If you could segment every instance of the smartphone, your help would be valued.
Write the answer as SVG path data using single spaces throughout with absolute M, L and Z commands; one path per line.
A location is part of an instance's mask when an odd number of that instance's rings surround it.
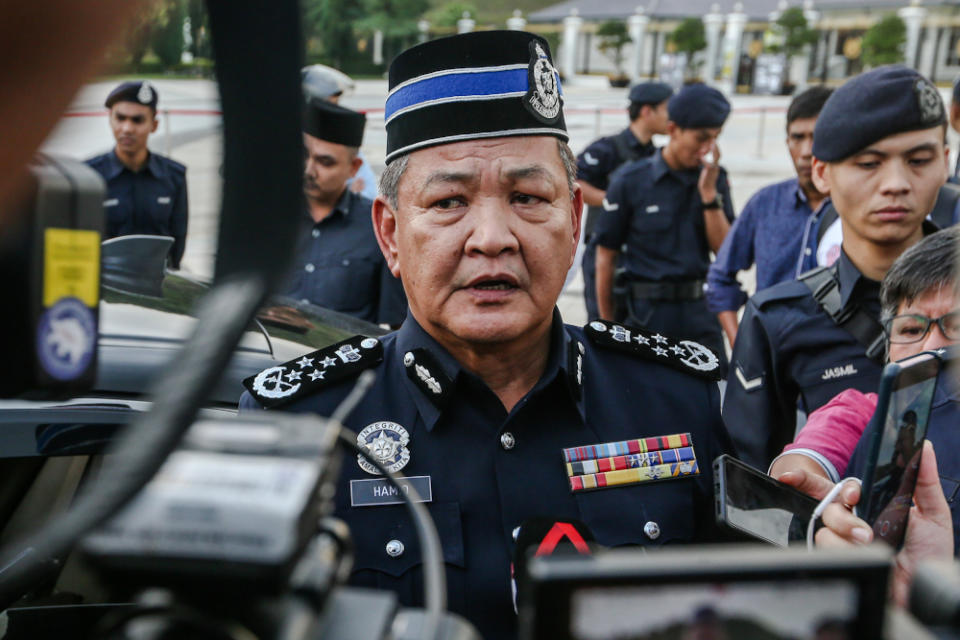
M 942 364 L 940 358 L 932 352 L 925 352 L 884 367 L 879 388 L 877 409 L 866 431 L 868 436 L 862 485 L 860 516 L 873 528 L 875 537 L 898 549 L 902 546 L 911 505 L 938 375 Z
M 739 533 L 777 546 L 786 547 L 795 542 L 805 542 L 807 527 L 818 501 L 750 466 L 724 453 L 714 461 L 715 498 L 717 522 Z

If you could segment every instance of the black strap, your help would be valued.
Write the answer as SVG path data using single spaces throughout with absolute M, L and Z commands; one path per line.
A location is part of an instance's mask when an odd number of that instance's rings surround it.
M 816 239 L 816 244 L 818 247 L 823 237 L 829 228 L 838 218 L 838 213 L 831 201 L 821 214 Z
M 885 336 L 881 323 L 857 305 L 852 305 L 847 308 L 843 308 L 836 265 L 831 267 L 818 267 L 801 275 L 798 279 L 808 287 L 820 307 L 838 327 L 846 331 L 865 347 L 867 357 L 881 364 L 884 364 L 885 348 Z

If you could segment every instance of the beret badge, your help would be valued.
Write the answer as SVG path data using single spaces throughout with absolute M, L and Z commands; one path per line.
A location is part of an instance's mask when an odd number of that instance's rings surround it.
M 525 98 L 525 103 L 534 114 L 546 122 L 551 124 L 555 122 L 560 113 L 561 101 L 559 84 L 557 78 L 557 73 L 539 42 L 531 41 L 529 46 L 531 55 L 528 70 L 529 89 Z
M 141 85 L 136 97 L 138 101 L 142 104 L 150 104 L 153 100 L 153 90 L 149 82 L 144 81 Z
M 944 109 L 942 101 L 939 94 L 934 86 L 924 78 L 921 78 L 916 81 L 914 88 L 921 117 L 921 123 L 933 126 L 941 123 L 944 116 Z

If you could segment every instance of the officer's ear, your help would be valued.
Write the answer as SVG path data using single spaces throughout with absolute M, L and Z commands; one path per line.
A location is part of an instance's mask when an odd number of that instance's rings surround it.
M 150 133 L 156 132 L 159 123 L 159 119 L 157 118 L 156 111 L 152 109 L 151 113 L 152 125 Z
M 351 167 L 350 178 L 355 177 L 358 171 L 363 163 L 363 159 L 359 157 L 358 152 L 354 152 L 351 159 Z
M 668 120 L 667 125 L 667 135 L 673 140 L 675 133 L 679 132 L 680 129 L 673 120 Z
M 813 156 L 812 163 L 811 177 L 815 186 L 820 193 L 826 195 L 830 195 L 830 184 L 827 178 L 828 167 L 828 163 L 821 161 L 817 158 Z
M 396 277 L 400 278 L 400 267 L 398 253 L 396 212 L 383 195 L 379 195 L 373 202 L 371 214 L 376 238 L 381 251 L 392 274 Z

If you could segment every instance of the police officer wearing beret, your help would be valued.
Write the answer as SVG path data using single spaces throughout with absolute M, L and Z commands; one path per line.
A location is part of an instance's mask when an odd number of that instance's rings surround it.
M 360 443 L 392 469 L 407 475 L 425 501 L 440 534 L 447 574 L 449 607 L 469 619 L 486 638 L 515 638 L 510 569 L 517 527 L 538 516 L 581 520 L 601 545 L 658 545 L 715 538 L 711 461 L 729 445 L 718 411 L 717 357 L 695 342 L 597 320 L 582 329 L 565 325 L 555 306 L 579 239 L 582 195 L 575 183 L 575 159 L 567 146 L 559 79 L 544 39 L 522 31 L 486 31 L 433 40 L 401 53 L 391 65 L 386 109 L 387 165 L 373 209 L 374 229 L 392 271 L 403 280 L 410 311 L 400 330 L 379 340 L 359 336 L 248 378 L 241 408 L 264 406 L 329 415 L 353 387 L 359 370 L 370 369 L 378 374 L 371 390 L 346 421 Z M 421 604 L 421 551 L 406 511 L 366 460 L 346 458 L 336 498 L 336 515 L 350 526 L 356 551 L 352 583 L 394 590 L 405 605 Z
M 649 158 L 625 165 L 613 175 L 596 228 L 597 258 L 597 299 L 602 319 L 620 319 L 658 331 L 670 331 L 695 339 L 720 354 L 725 361 L 721 330 L 716 317 L 707 308 L 704 298 L 705 279 L 710 262 L 709 253 L 718 251 L 734 217 L 726 171 L 719 166 L 719 150 L 715 142 L 730 111 L 729 103 L 720 92 L 703 84 L 691 84 L 682 89 L 668 101 L 670 143 Z M 622 292 L 614 301 L 614 265 L 619 256 L 626 280 L 616 284 Z
M 406 313 L 406 301 L 400 281 L 391 273 L 377 244 L 370 218 L 372 202 L 347 188 L 347 180 L 355 175 L 362 162 L 358 155 L 365 127 L 365 115 L 315 97 L 307 103 L 303 119 L 305 208 L 302 218 L 301 240 L 285 295 L 351 315 L 370 322 L 399 327 Z
M 149 135 L 157 129 L 156 107 L 158 99 L 157 91 L 147 80 L 121 83 L 107 97 L 105 105 L 109 110 L 110 126 L 117 145 L 109 152 L 89 159 L 85 162 L 102 175 L 107 184 L 107 191 L 104 203 L 106 218 L 105 239 L 124 235 L 141 234 L 170 236 L 174 241 L 168 257 L 171 268 L 179 269 L 185 246 L 188 217 L 187 188 L 184 165 L 149 150 L 147 144 Z
M 781 283 L 754 295 L 747 303 L 731 359 L 732 376 L 725 395 L 724 418 L 743 460 L 763 469 L 795 435 L 797 409 L 810 413 L 847 388 L 876 392 L 883 359 L 884 336 L 880 322 L 879 283 L 896 257 L 937 227 L 924 221 L 948 175 L 948 151 L 945 146 L 946 111 L 936 88 L 916 71 L 898 66 L 881 67 L 853 78 L 831 95 L 818 118 L 814 135 L 813 179 L 819 191 L 829 195 L 843 225 L 841 257 L 830 267 L 821 267 L 802 275 L 798 280 Z
M 600 138 L 589 145 L 577 158 L 577 181 L 583 193 L 584 202 L 588 205 L 583 231 L 585 248 L 582 258 L 582 269 L 584 284 L 584 296 L 588 315 L 591 319 L 599 317 L 596 299 L 595 262 L 596 247 L 592 240 L 594 226 L 602 211 L 602 204 L 611 174 L 623 164 L 651 156 L 656 149 L 652 141 L 653 134 L 667 134 L 667 101 L 673 94 L 673 89 L 665 83 L 648 82 L 636 85 L 630 89 L 628 110 L 630 125 L 617 134 Z

